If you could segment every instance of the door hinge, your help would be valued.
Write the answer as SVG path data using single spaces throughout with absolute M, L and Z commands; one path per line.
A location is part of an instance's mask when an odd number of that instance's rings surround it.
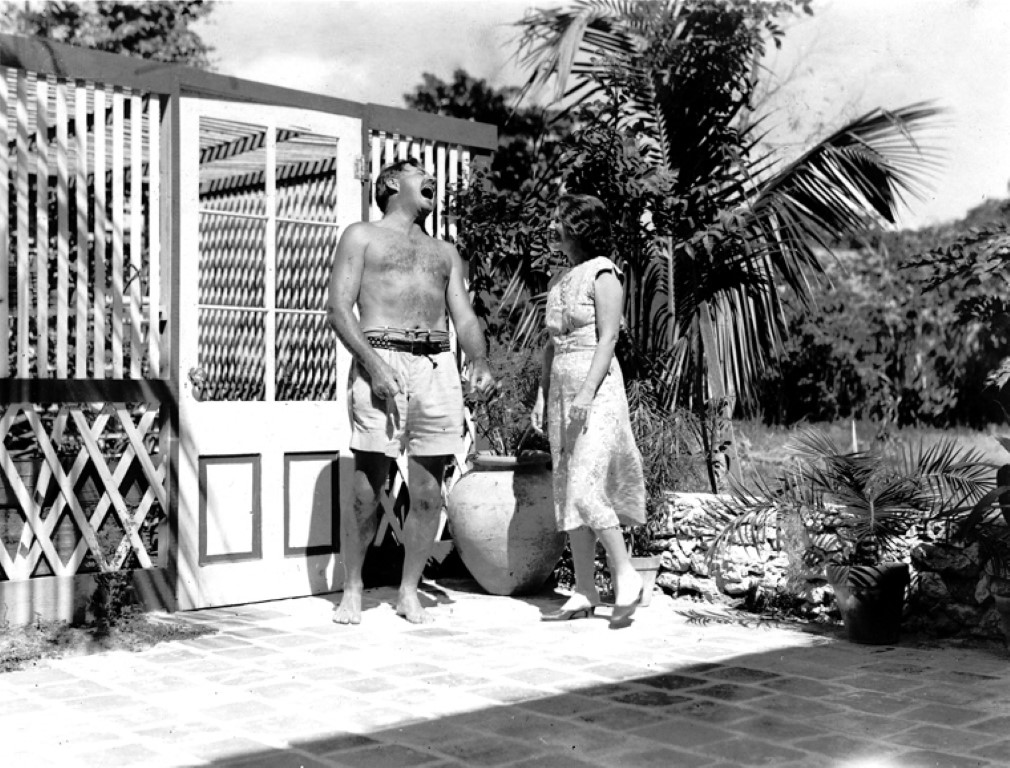
M 367 182 L 371 179 L 367 170 L 366 159 L 362 154 L 355 157 L 354 164 L 354 178 L 363 182 Z

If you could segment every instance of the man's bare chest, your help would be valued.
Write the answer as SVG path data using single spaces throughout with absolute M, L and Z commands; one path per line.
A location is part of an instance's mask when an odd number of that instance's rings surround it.
M 435 242 L 401 239 L 384 241 L 373 244 L 366 260 L 366 270 L 379 274 L 386 279 L 396 280 L 400 279 L 421 281 L 428 284 L 443 284 L 448 281 L 451 265 L 444 251 Z

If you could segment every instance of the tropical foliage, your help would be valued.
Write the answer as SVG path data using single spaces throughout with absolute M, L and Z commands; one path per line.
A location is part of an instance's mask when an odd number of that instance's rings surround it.
M 917 192 L 935 157 L 914 138 L 938 113 L 928 105 L 872 111 L 838 130 L 797 158 L 782 158 L 761 149 L 762 123 L 752 104 L 764 46 L 781 38 L 778 17 L 806 7 L 803 2 L 673 2 L 621 3 L 581 0 L 568 9 L 531 12 L 521 23 L 520 59 L 531 67 L 531 85 L 555 78 L 560 99 L 555 106 L 574 126 L 517 192 L 503 193 L 493 172 L 482 173 L 453 201 L 461 226 L 457 246 L 469 261 L 476 308 L 487 320 L 490 333 L 517 347 L 534 346 L 541 342 L 543 301 L 550 281 L 562 265 L 547 243 L 547 227 L 559 189 L 596 194 L 604 200 L 617 227 L 617 255 L 625 274 L 625 332 L 619 351 L 627 380 L 646 379 L 663 409 L 687 408 L 699 416 L 703 450 L 710 458 L 725 441 L 709 429 L 712 418 L 729 413 L 735 400 L 754 397 L 759 375 L 780 355 L 787 332 L 786 299 L 802 311 L 811 305 L 811 282 L 823 277 L 827 248 L 877 222 L 893 222 L 897 207 L 906 196 Z
M 839 261 L 826 265 L 831 284 L 820 290 L 813 313 L 790 303 L 786 308 L 790 331 L 779 363 L 762 377 L 756 409 L 767 423 L 776 424 L 856 418 L 876 420 L 883 435 L 901 427 L 922 425 L 940 427 L 963 425 L 979 428 L 1004 421 L 1010 402 L 1010 392 L 1005 387 L 1010 351 L 1010 319 L 1006 299 L 1010 277 L 1007 243 L 1010 203 L 996 200 L 980 205 L 960 221 L 901 232 L 874 231 L 836 250 Z
M 810 279 L 822 273 L 821 251 L 877 219 L 893 223 L 897 207 L 907 195 L 917 193 L 935 158 L 913 138 L 938 112 L 922 103 L 893 111 L 875 110 L 847 124 L 790 162 L 761 150 L 762 120 L 751 107 L 766 41 L 777 42 L 782 34 L 777 19 L 796 10 L 810 10 L 805 2 L 714 2 L 708 1 L 628 3 L 581 0 L 567 9 L 532 12 L 522 23 L 521 57 L 532 69 L 533 84 L 556 78 L 557 94 L 570 104 L 602 103 L 587 128 L 624 138 L 624 155 L 640 166 L 633 179 L 652 195 L 638 219 L 627 217 L 621 224 L 644 230 L 650 241 L 639 253 L 621 255 L 632 281 L 625 318 L 634 343 L 644 358 L 658 362 L 650 373 L 664 384 L 668 404 L 683 401 L 697 410 L 710 400 L 751 394 L 758 375 L 780 350 L 785 330 L 782 287 L 803 305 L 810 300 Z M 640 301 L 634 288 L 642 284 L 649 300 Z M 563 166 L 560 179 L 568 181 L 569 169 Z
M 519 104 L 520 89 L 515 87 L 495 88 L 485 80 L 473 77 L 463 70 L 453 72 L 451 81 L 444 80 L 431 73 L 423 73 L 421 83 L 404 96 L 404 103 L 409 108 L 430 113 L 488 123 L 498 127 L 498 146 L 491 165 L 491 177 L 498 192 L 506 195 L 518 192 L 532 178 L 542 174 L 552 165 L 560 136 L 568 132 L 570 121 L 543 107 Z
M 550 451 L 545 436 L 532 430 L 529 415 L 540 383 L 541 357 L 536 350 L 511 350 L 498 338 L 490 337 L 489 358 L 499 385 L 494 396 L 485 398 L 471 392 L 466 395 L 466 402 L 472 417 L 475 434 L 474 451 L 503 456 L 517 456 L 526 451 Z
M 113 2 L 109 0 L 98 0 L 94 2 L 4 2 L 2 31 L 47 38 L 56 41 L 113 53 L 125 54 L 158 61 L 183 63 L 207 69 L 211 67 L 210 55 L 213 51 L 190 26 L 213 10 L 213 0 L 187 0 L 131 2 Z
M 1006 222 L 990 227 L 972 229 L 956 238 L 953 242 L 941 244 L 928 252 L 923 260 L 909 266 L 927 269 L 926 290 L 933 291 L 944 288 L 961 289 L 954 307 L 954 317 L 961 325 L 982 326 L 990 330 L 997 326 L 1004 332 L 1000 349 L 1004 354 L 1010 352 L 1007 334 L 1010 324 L 1010 233 Z M 986 384 L 1002 390 L 1010 380 L 1010 357 L 1004 356 L 988 374 Z
M 809 429 L 798 432 L 792 443 L 793 459 L 784 474 L 772 481 L 756 480 L 751 486 L 736 488 L 719 522 L 723 527 L 716 541 L 714 551 L 731 543 L 754 543 L 762 539 L 768 525 L 779 529 L 788 515 L 799 519 L 808 536 L 802 557 L 809 567 L 825 564 L 874 565 L 886 560 L 902 560 L 908 555 L 908 535 L 929 522 L 946 522 L 954 512 L 986 498 L 993 487 L 992 466 L 976 449 L 960 446 L 950 438 L 926 447 L 899 446 L 892 449 L 846 452 L 839 450 L 823 432 Z

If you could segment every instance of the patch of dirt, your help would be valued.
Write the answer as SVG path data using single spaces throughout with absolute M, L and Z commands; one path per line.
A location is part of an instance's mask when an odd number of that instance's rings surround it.
M 162 615 L 153 615 L 137 612 L 123 617 L 111 626 L 73 626 L 67 622 L 41 621 L 25 626 L 0 625 L 0 674 L 36 665 L 39 661 L 118 650 L 139 651 L 167 641 L 188 639 L 216 632 L 213 628 L 197 626 Z

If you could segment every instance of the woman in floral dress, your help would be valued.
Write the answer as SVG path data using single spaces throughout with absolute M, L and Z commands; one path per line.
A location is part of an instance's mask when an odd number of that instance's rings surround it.
M 645 494 L 641 458 L 631 430 L 622 372 L 614 354 L 623 315 L 622 273 L 610 259 L 612 239 L 606 208 L 600 200 L 588 195 L 562 195 L 553 221 L 559 247 L 573 265 L 550 289 L 546 313 L 550 340 L 545 348 L 541 384 L 531 417 L 534 428 L 542 431 L 546 419 L 553 460 L 554 505 L 559 530 L 568 532 L 574 562 L 575 586 L 572 596 L 557 613 L 545 615 L 545 620 L 564 620 L 589 617 L 600 602 L 595 582 L 595 552 L 597 538 L 604 545 L 615 590 L 615 602 L 610 626 L 626 626 L 641 599 L 642 579 L 634 570 L 619 525 L 645 523 Z

